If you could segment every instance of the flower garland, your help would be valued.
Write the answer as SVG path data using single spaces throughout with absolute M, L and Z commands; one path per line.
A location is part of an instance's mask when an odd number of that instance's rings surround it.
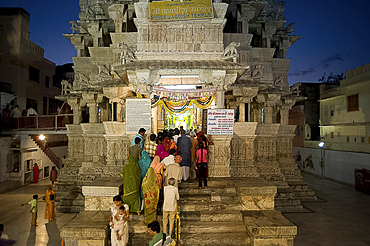
M 195 105 L 199 108 L 204 109 L 204 108 L 208 108 L 215 99 L 216 95 L 214 94 L 215 95 L 204 98 L 182 101 L 181 103 L 170 101 L 164 101 L 159 99 L 159 98 L 153 100 L 151 108 L 152 107 L 153 108 L 159 105 L 163 105 L 166 111 L 170 113 L 183 113 L 191 109 L 190 106 Z

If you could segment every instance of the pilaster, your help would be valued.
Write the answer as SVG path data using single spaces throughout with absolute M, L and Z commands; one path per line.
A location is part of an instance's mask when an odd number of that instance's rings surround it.
M 212 138 L 214 144 L 209 146 L 209 174 L 210 177 L 230 177 L 230 158 L 231 154 L 230 147 L 231 138 L 234 137 L 231 135 L 213 135 Z

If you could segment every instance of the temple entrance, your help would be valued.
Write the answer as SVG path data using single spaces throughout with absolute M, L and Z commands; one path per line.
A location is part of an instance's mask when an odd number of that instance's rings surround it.
M 154 133 L 166 129 L 180 128 L 181 125 L 186 130 L 202 129 L 202 117 L 204 109 L 215 107 L 215 89 L 213 88 L 206 87 L 200 83 L 198 76 L 173 76 L 169 77 L 163 76 L 160 80 L 159 85 L 153 88 L 153 92 L 151 96 L 152 100 L 152 122 Z

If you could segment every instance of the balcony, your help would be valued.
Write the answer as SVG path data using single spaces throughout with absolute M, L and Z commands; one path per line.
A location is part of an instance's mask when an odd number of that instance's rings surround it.
M 66 130 L 66 124 L 73 124 L 73 114 L 61 114 L 59 115 L 51 115 L 29 116 L 23 116 L 19 118 L 1 118 L 1 130 L 56 130 Z

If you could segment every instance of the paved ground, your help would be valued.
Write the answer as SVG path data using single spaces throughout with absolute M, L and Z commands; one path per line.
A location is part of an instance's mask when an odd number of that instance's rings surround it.
M 304 213 L 289 213 L 283 214 L 289 219 L 298 226 L 298 234 L 295 240 L 295 246 L 306 246 L 310 245 L 321 246 L 365 246 L 370 245 L 370 196 L 356 191 L 353 187 L 341 184 L 309 174 L 303 173 L 305 180 L 311 188 L 315 190 L 316 194 L 321 200 L 317 202 L 307 202 L 302 205 L 312 212 Z
M 309 202 L 302 204 L 307 208 L 305 213 L 286 213 L 285 216 L 298 226 L 298 234 L 295 241 L 295 246 L 335 246 L 361 246 L 370 245 L 370 196 L 355 191 L 354 188 L 309 174 L 303 174 L 306 181 L 315 191 L 320 200 L 316 202 Z M 53 246 L 59 246 L 61 241 L 60 234 L 60 228 L 77 214 L 65 214 L 57 213 L 57 220 L 49 223 L 44 219 L 45 203 L 42 198 L 45 194 L 47 185 L 50 181 L 45 180 L 37 184 L 31 184 L 0 195 L 0 223 L 5 224 L 5 232 L 12 239 L 18 240 L 16 245 L 23 246 L 42 246 L 46 245 Z M 21 208 L 20 204 L 25 203 L 32 199 L 32 194 L 38 194 L 40 198 L 39 202 L 38 227 L 31 227 L 31 215 L 29 205 Z

